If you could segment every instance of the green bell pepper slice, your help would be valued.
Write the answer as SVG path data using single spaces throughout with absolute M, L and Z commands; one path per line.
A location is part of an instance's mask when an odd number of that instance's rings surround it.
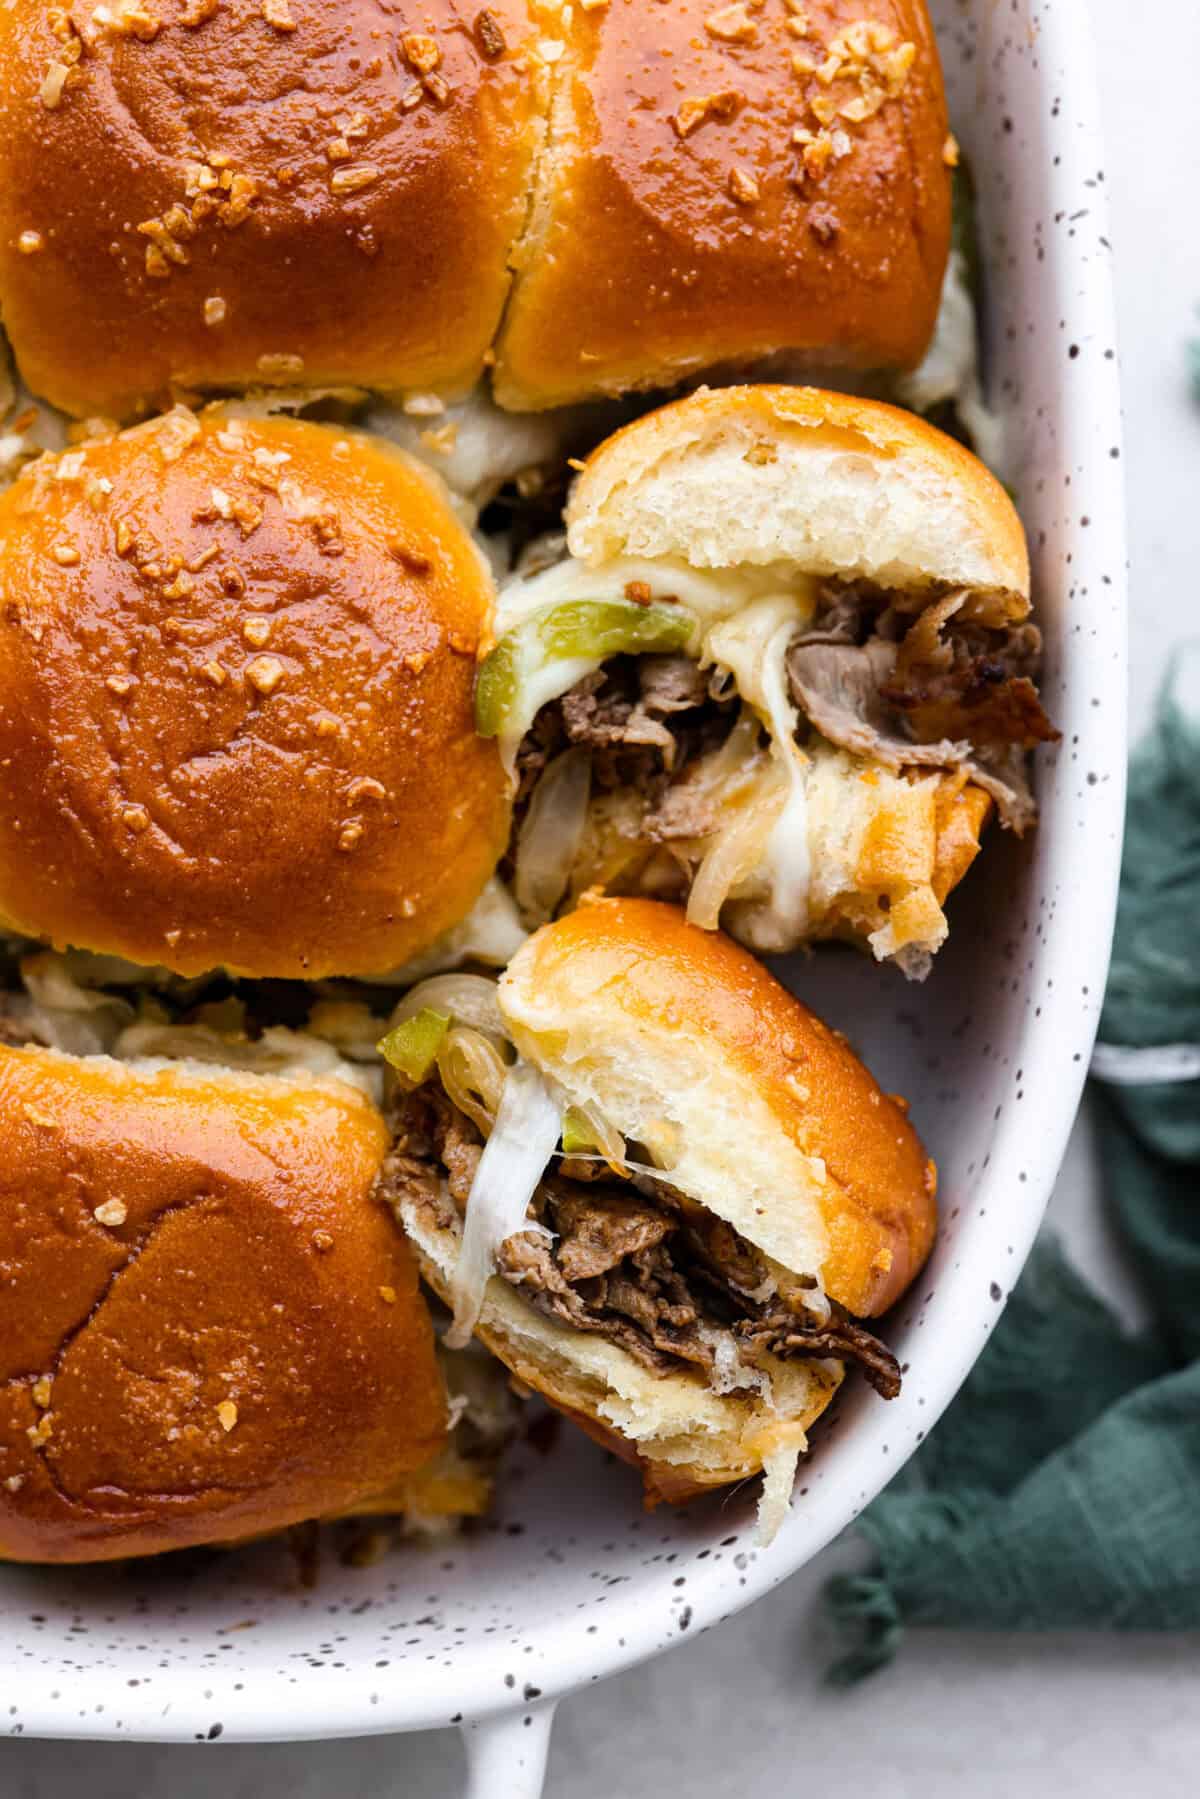
M 387 1032 L 377 1046 L 380 1053 L 394 1069 L 415 1086 L 427 1079 L 451 1023 L 449 1015 L 430 1008 L 424 1008 Z
M 594 1151 L 598 1148 L 592 1129 L 586 1114 L 578 1107 L 568 1106 L 563 1115 L 561 1139 L 563 1153 L 567 1156 Z
M 664 652 L 682 649 L 693 635 L 694 619 L 681 605 L 653 602 L 645 604 L 625 599 L 569 600 L 526 617 L 501 639 L 480 667 L 475 694 L 476 725 L 480 735 L 489 738 L 510 735 L 516 727 L 527 728 L 530 721 L 520 715 L 525 678 L 550 662 L 586 659 L 597 664 L 618 653 Z

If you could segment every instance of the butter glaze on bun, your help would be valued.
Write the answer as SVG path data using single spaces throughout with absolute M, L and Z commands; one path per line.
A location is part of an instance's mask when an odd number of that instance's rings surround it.
M 491 873 L 508 829 L 505 781 L 494 747 L 474 734 L 472 692 L 477 654 L 491 640 L 492 577 L 434 477 L 400 453 L 322 425 L 276 419 L 255 423 L 182 411 L 32 466 L 0 499 L 0 915 L 13 931 L 194 974 L 219 965 L 244 975 L 304 977 L 384 971 L 404 963 L 463 918 Z
M 520 0 L 491 0 L 484 28 L 446 0 L 398 11 L 368 0 L 177 0 L 144 8 L 113 0 L 107 25 L 89 5 L 75 12 L 19 0 L 0 16 L 0 284 L 4 320 L 28 385 L 67 412 L 128 417 L 169 402 L 173 390 L 302 384 L 464 390 L 479 376 L 508 291 L 507 251 L 521 224 L 536 137 L 539 76 L 525 46 L 531 27 Z
M 432 0 L 417 12 L 362 0 L 187 0 L 158 10 L 126 0 L 75 15 L 37 0 L 15 0 L 0 13 L 0 308 L 28 386 L 68 412 L 128 418 L 194 392 L 296 384 L 460 395 L 494 358 L 500 405 L 531 410 L 636 388 L 665 387 L 695 371 L 782 355 L 839 366 L 910 366 L 920 361 L 933 330 L 950 241 L 950 160 L 941 70 L 924 0 L 815 0 L 716 5 L 710 0 L 609 0 L 598 6 L 496 0 L 478 11 Z
M 367 1101 L 340 1082 L 295 1081 L 181 1066 L 127 1065 L 39 1050 L 0 1049 L 0 1124 L 6 1149 L 0 1196 L 0 1559 L 89 1562 L 245 1537 L 347 1509 L 427 1465 L 446 1439 L 446 1405 L 429 1321 L 408 1247 L 372 1191 L 386 1143 L 381 1120 Z
M 685 0 L 648 8 L 643 0 L 610 0 L 603 7 L 571 7 L 556 79 L 549 152 L 540 160 L 531 224 L 516 253 L 517 281 L 498 349 L 497 394 L 504 406 L 542 408 L 596 393 L 666 385 L 698 369 L 790 351 L 825 364 L 908 366 L 919 361 L 932 334 L 949 246 L 950 204 L 946 111 L 937 51 L 923 0 L 806 0 L 803 6 L 772 0 L 760 7 Z

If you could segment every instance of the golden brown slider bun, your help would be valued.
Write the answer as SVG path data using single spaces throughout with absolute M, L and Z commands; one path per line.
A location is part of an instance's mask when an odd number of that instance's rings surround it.
M 504 779 L 494 748 L 474 735 L 471 693 L 478 650 L 487 645 L 494 605 L 490 574 L 434 478 L 399 453 L 323 426 L 278 419 L 255 423 L 183 411 L 34 465 L 0 499 L 0 911 L 9 929 L 190 974 L 221 964 L 246 976 L 308 976 L 388 970 L 418 953 L 466 914 L 491 872 L 508 829 Z
M 566 44 L 556 74 L 549 152 L 539 161 L 531 222 L 514 256 L 517 280 L 498 348 L 497 394 L 507 407 L 547 407 L 594 393 L 668 384 L 692 370 L 789 349 L 832 364 L 911 365 L 920 360 L 933 330 L 949 245 L 951 149 L 938 56 L 924 0 L 877 0 L 866 10 L 850 0 L 774 0 L 764 5 L 685 0 L 648 8 L 643 0 L 611 0 L 564 9 L 553 30 Z
M 17 0 L 0 14 L 0 308 L 28 386 L 71 413 L 129 417 L 187 391 L 266 384 L 464 391 L 496 352 L 500 403 L 523 409 L 672 382 L 690 371 L 782 351 L 839 364 L 904 365 L 919 361 L 933 330 L 949 244 L 950 180 L 942 78 L 924 0 L 876 0 L 869 21 L 847 0 L 771 0 L 768 6 L 680 0 L 648 10 L 642 0 L 529 7 L 507 0 L 465 13 L 443 0 L 400 18 L 362 0 L 187 0 L 159 10 L 128 0 L 79 12 Z
M 0 1189 L 0 1558 L 63 1562 L 117 1558 L 248 1536 L 349 1507 L 428 1463 L 446 1439 L 446 1404 L 429 1322 L 408 1248 L 372 1192 L 386 1140 L 375 1109 L 344 1084 L 228 1074 L 192 1065 L 126 1065 L 38 1050 L 1 1049 L 0 1122 L 6 1147 Z
M 1026 617 L 1030 608 L 1030 569 L 1025 532 L 1012 501 L 996 477 L 962 445 L 907 411 L 878 402 L 812 388 L 757 384 L 700 391 L 638 419 L 605 441 L 590 457 L 573 490 L 567 511 L 568 548 L 577 559 L 594 568 L 616 557 L 677 558 L 700 570 L 780 565 L 789 573 L 868 582 L 909 595 L 967 588 L 969 616 L 997 625 Z
M 520 1053 L 554 1081 L 570 1105 L 595 1107 L 629 1143 L 665 1146 L 663 1177 L 795 1276 L 817 1275 L 829 1297 L 857 1315 L 874 1316 L 896 1301 L 925 1262 L 934 1235 L 936 1174 L 901 1106 L 885 1095 L 847 1047 L 747 953 L 723 936 L 688 925 L 678 909 L 645 899 L 595 900 L 536 932 L 511 962 L 498 990 L 502 1019 Z M 640 1462 L 650 1495 L 675 1499 L 759 1472 L 776 1450 L 797 1445 L 842 1378 L 836 1361 L 764 1359 L 774 1397 L 749 1389 L 720 1392 L 689 1372 L 651 1373 L 619 1345 L 547 1319 L 503 1280 L 488 1284 L 478 1335 L 520 1378 Z M 458 1251 L 458 1231 L 410 1205 L 403 1214 L 431 1284 L 446 1297 Z
M 531 28 L 521 0 L 494 0 L 480 13 L 435 0 L 401 17 L 367 0 L 189 0 L 148 7 L 129 0 L 72 11 L 19 0 L 0 13 L 0 308 L 28 386 L 71 413 L 125 417 L 168 402 L 172 391 L 275 383 L 464 390 L 478 377 L 508 292 L 507 252 L 522 223 L 540 110 L 538 69 L 525 46 Z

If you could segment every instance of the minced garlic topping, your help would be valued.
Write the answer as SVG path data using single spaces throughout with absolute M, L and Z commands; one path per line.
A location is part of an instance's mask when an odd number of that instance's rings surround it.
M 890 26 L 873 20 L 861 19 L 843 28 L 824 46 L 814 38 L 806 16 L 795 14 L 790 22 L 793 34 L 804 38 L 804 45 L 791 53 L 792 72 L 807 83 L 806 106 L 813 124 L 797 127 L 792 141 L 801 152 L 802 179 L 819 180 L 830 163 L 849 154 L 853 145 L 847 126 L 861 126 L 904 92 L 916 57 L 916 45 L 910 41 L 901 41 Z

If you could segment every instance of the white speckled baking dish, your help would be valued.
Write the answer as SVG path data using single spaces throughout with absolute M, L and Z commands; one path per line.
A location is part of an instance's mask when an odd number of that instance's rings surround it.
M 316 1591 L 299 1594 L 278 1545 L 195 1564 L 53 1573 L 11 1567 L 0 1574 L 0 1727 L 14 1734 L 211 1741 L 353 1734 L 468 1724 L 474 1793 L 513 1799 L 538 1792 L 554 1699 L 708 1627 L 792 1573 L 855 1517 L 931 1427 L 983 1346 L 1035 1234 L 1074 1116 L 1102 995 L 1118 865 L 1123 800 L 1125 671 L 1119 412 L 1100 141 L 1096 125 L 1086 0 L 934 0 L 956 125 L 978 177 L 988 290 L 988 386 L 1008 425 L 1011 467 L 1033 546 L 1037 596 L 1047 641 L 1046 705 L 1064 732 L 1060 748 L 1039 758 L 1043 825 L 1024 847 L 994 835 L 953 907 L 951 940 L 923 988 L 838 950 L 793 967 L 795 988 L 850 1034 L 885 1083 L 905 1091 L 942 1171 L 943 1225 L 932 1264 L 888 1330 L 907 1371 L 903 1397 L 886 1406 L 855 1382 L 820 1433 L 789 1518 L 769 1552 L 754 1552 L 749 1498 L 647 1517 L 630 1474 L 567 1430 L 551 1455 L 519 1451 L 495 1521 L 482 1534 L 433 1551 L 403 1550 L 366 1571 L 327 1567 Z

